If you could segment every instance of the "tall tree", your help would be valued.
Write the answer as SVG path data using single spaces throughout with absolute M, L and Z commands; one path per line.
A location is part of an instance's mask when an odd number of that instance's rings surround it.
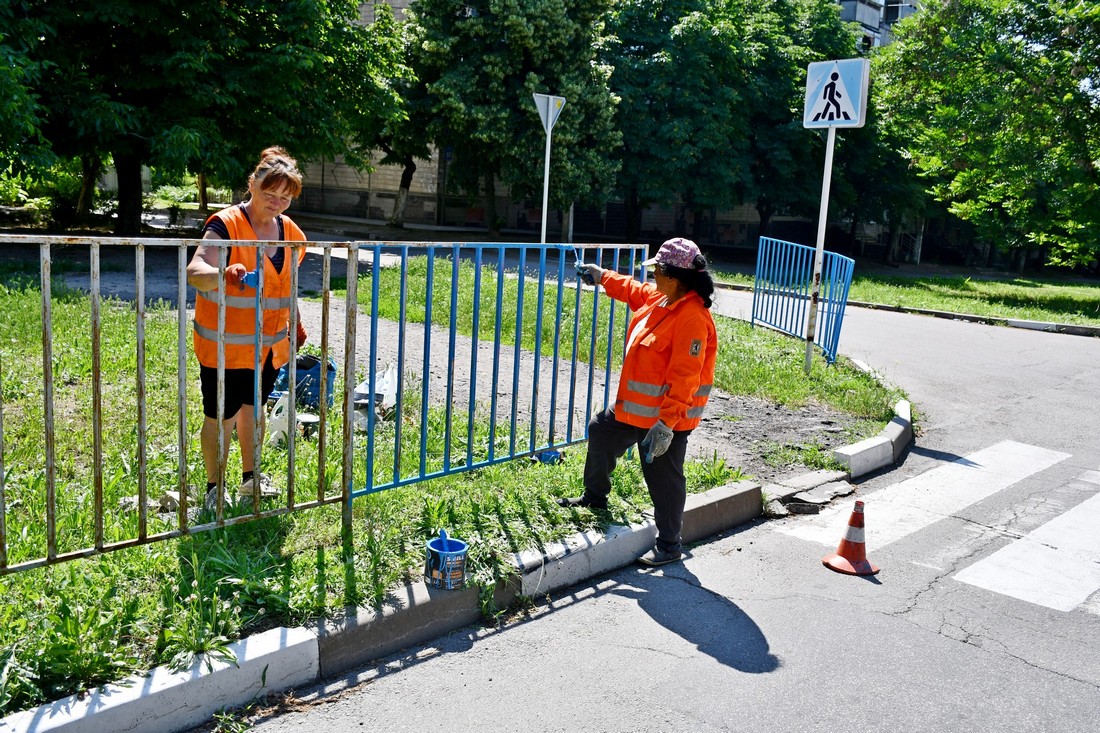
M 883 252 L 883 260 L 888 263 L 896 263 L 902 233 L 920 226 L 930 201 L 923 183 L 903 149 L 904 131 L 896 129 L 892 121 L 879 116 L 876 101 L 879 86 L 872 71 L 866 122 L 863 128 L 842 130 L 837 137 L 830 200 L 830 210 L 849 223 L 849 240 L 854 244 L 860 223 L 870 222 L 886 223 L 889 242 Z
M 391 47 L 375 41 L 372 29 L 358 23 L 358 3 L 351 0 L 250 0 L 238 4 L 216 0 L 164 0 L 154 4 L 139 0 L 24 0 L 19 19 L 40 24 L 45 31 L 30 55 L 49 69 L 34 89 L 46 111 L 43 130 L 56 153 L 96 161 L 111 155 L 119 177 L 118 234 L 134 234 L 140 230 L 142 164 L 151 164 L 170 170 L 195 169 L 237 183 L 262 147 L 281 143 L 303 158 L 339 153 L 359 161 L 368 146 L 361 136 L 365 116 L 394 114 L 397 100 L 385 80 L 393 77 Z
M 448 172 L 448 184 L 474 195 L 483 190 L 489 227 L 496 231 L 495 185 L 498 180 L 511 188 L 514 197 L 535 196 L 542 188 L 545 134 L 532 99 L 533 93 L 549 93 L 567 98 L 567 104 L 554 129 L 550 203 L 562 209 L 574 201 L 597 204 L 609 196 L 617 166 L 611 156 L 620 139 L 613 122 L 615 101 L 607 85 L 609 70 L 595 62 L 595 56 L 606 0 L 419 0 L 408 10 L 415 38 L 414 66 L 430 97 L 432 114 L 431 136 L 439 146 L 454 150 L 454 161 Z
M 973 223 L 984 241 L 1013 251 L 1018 267 L 1024 267 L 1026 249 L 1044 249 L 1051 264 L 1073 266 L 1095 260 L 1100 249 L 1100 39 L 1100 4 L 1068 0 L 929 0 L 918 13 L 897 26 L 896 43 L 884 50 L 877 70 L 884 82 L 882 100 L 885 115 L 907 132 L 906 151 L 927 179 L 931 192 L 961 218 Z
M 810 62 L 854 57 L 856 53 L 856 34 L 839 16 L 839 6 L 830 0 L 776 0 L 772 2 L 751 4 L 746 37 L 752 60 L 748 81 L 751 92 L 751 123 L 748 138 L 750 148 L 752 183 L 746 199 L 754 203 L 760 220 L 760 235 L 767 235 L 772 218 L 778 214 L 814 217 L 819 200 L 824 148 L 822 135 L 802 128 L 806 71 Z
M 681 202 L 697 217 L 704 211 L 730 206 L 748 178 L 745 131 L 749 124 L 746 82 L 746 61 L 741 42 L 743 13 L 736 3 L 707 0 L 618 0 L 607 17 L 611 39 L 603 51 L 606 62 L 614 68 L 611 85 L 621 98 L 619 123 L 624 139 L 619 189 L 626 202 L 628 240 L 639 239 L 643 210 L 651 204 Z M 699 220 L 692 230 L 677 233 L 703 236 Z

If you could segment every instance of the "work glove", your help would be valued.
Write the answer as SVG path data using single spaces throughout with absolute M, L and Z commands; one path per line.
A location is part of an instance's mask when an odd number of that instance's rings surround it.
M 601 281 L 604 270 L 597 265 L 589 263 L 576 262 L 575 266 L 576 274 L 581 280 L 589 285 L 595 285 Z
M 666 453 L 674 436 L 673 430 L 666 426 L 662 421 L 658 421 L 647 433 L 641 444 L 643 448 L 648 446 L 649 450 L 646 459 L 646 463 L 652 463 L 654 459 Z
M 296 348 L 299 349 L 307 342 L 307 333 L 301 322 L 297 323 L 296 344 Z
M 248 272 L 243 264 L 239 263 L 233 263 L 228 266 L 225 271 L 225 276 L 226 282 L 230 285 L 235 285 L 242 288 L 244 287 L 244 279 Z

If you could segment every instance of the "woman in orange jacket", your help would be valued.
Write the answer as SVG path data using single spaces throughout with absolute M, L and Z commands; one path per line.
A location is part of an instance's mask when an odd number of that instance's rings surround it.
M 595 415 L 588 425 L 589 442 L 584 473 L 585 492 L 581 497 L 560 499 L 560 506 L 605 509 L 611 488 L 610 475 L 618 460 L 630 446 L 638 444 L 644 475 L 655 510 L 655 522 L 658 531 L 655 547 L 638 561 L 652 567 L 678 561 L 682 557 L 681 532 L 686 495 L 686 482 L 683 469 L 688 436 L 698 426 L 712 387 L 717 350 L 717 336 L 710 310 L 714 285 L 698 246 L 688 239 L 676 238 L 666 241 L 655 256 L 641 264 L 654 267 L 654 283 L 644 283 L 593 264 L 578 264 L 578 272 L 587 282 L 600 284 L 610 297 L 626 302 L 634 314 L 629 327 L 615 406 Z
M 226 300 L 224 339 L 224 432 L 229 437 L 235 426 L 241 449 L 242 481 L 239 495 L 250 499 L 259 483 L 261 495 L 277 494 L 263 480 L 254 461 L 255 438 L 255 367 L 261 365 L 261 406 L 272 392 L 278 369 L 289 361 L 290 349 L 288 329 L 290 308 L 297 307 L 295 295 L 290 292 L 290 264 L 287 253 L 297 254 L 299 264 L 305 256 L 305 247 L 294 249 L 269 244 L 263 247 L 230 247 L 223 285 L 218 267 L 221 245 L 200 245 L 187 268 L 188 283 L 197 289 L 194 326 L 194 348 L 199 364 L 204 416 L 200 437 L 207 479 L 206 506 L 211 507 L 216 501 L 216 480 L 218 466 L 217 437 L 218 298 L 221 290 Z M 306 241 L 305 233 L 283 213 L 302 190 L 302 179 L 295 160 L 281 147 L 266 148 L 248 180 L 249 200 L 211 215 L 204 228 L 203 240 Z M 256 357 L 256 286 L 261 265 L 264 278 L 261 354 Z M 298 320 L 295 344 L 300 347 L 306 340 L 306 331 Z M 260 411 L 260 438 L 262 443 L 264 411 Z M 228 439 L 222 461 L 228 456 Z

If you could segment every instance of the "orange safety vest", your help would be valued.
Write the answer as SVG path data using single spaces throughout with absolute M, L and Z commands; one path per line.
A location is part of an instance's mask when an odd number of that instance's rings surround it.
M 290 309 L 295 303 L 290 290 L 290 258 L 286 258 L 281 272 L 277 272 L 269 258 L 263 257 L 264 268 L 263 317 L 261 366 L 271 352 L 272 364 L 277 369 L 289 361 L 288 325 Z M 225 296 L 225 369 L 256 369 L 255 349 L 256 339 L 256 288 L 231 286 Z M 218 300 L 219 288 L 205 292 L 198 290 L 195 305 L 194 330 L 194 348 L 197 359 L 204 366 L 216 368 L 218 364 Z M 258 240 L 246 216 L 238 205 L 212 214 L 224 222 L 232 240 Z M 256 269 L 257 254 L 264 251 L 260 247 L 230 247 L 227 264 L 242 263 L 249 272 Z M 282 216 L 284 241 L 307 241 L 304 232 L 286 216 Z M 298 249 L 298 263 L 304 259 L 305 247 Z M 288 254 L 296 250 L 287 248 Z
M 627 345 L 614 408 L 616 420 L 642 428 L 650 428 L 659 420 L 674 431 L 691 430 L 698 426 L 712 389 L 717 351 L 717 334 L 711 314 L 697 293 L 691 291 L 667 308 L 664 304 L 667 298 L 651 283 L 642 283 L 629 276 L 606 270 L 601 284 L 609 296 L 626 303 L 634 313 L 627 334 Z

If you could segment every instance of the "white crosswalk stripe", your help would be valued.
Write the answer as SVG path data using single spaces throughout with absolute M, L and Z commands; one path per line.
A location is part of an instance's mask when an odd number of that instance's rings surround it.
M 1013 441 L 1004 441 L 865 497 L 868 524 L 867 551 L 883 547 L 951 515 L 1069 457 L 1067 454 Z M 779 532 L 834 547 L 845 530 L 851 510 L 850 504 L 841 502 L 808 521 L 780 528 Z
M 1091 496 L 1021 537 L 957 572 L 952 578 L 962 583 L 1060 611 L 1071 611 L 1079 607 L 1091 613 L 1100 613 L 1100 507 L 1100 471 L 1085 471 L 1066 487 Z M 862 498 L 866 505 L 867 525 L 866 547 L 869 554 L 948 517 L 1070 457 L 1069 454 L 1012 441 L 1004 441 Z M 849 502 L 841 502 L 814 517 L 775 528 L 779 532 L 834 548 L 844 534 L 851 509 Z M 940 569 L 921 558 L 911 558 L 914 565 Z
M 1080 504 L 953 576 L 959 581 L 1036 604 L 1063 611 L 1069 611 L 1086 602 L 1100 587 L 1100 493 Z M 1100 486 L 1100 472 L 1092 471 L 1078 476 L 1080 480 Z

